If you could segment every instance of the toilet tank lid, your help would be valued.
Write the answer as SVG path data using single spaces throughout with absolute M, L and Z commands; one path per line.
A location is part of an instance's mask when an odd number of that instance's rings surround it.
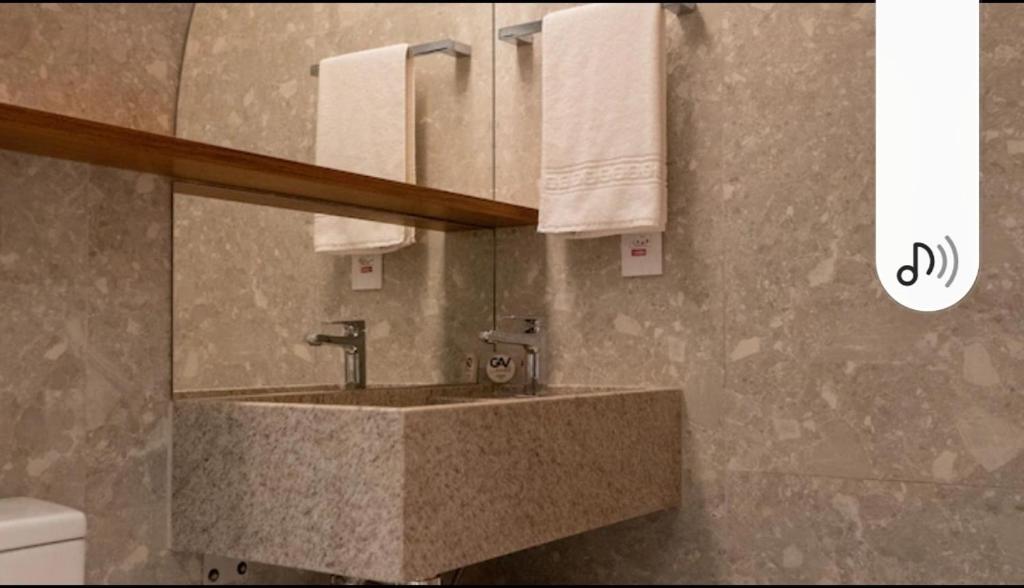
M 26 497 L 0 498 L 0 552 L 57 542 L 84 538 L 86 531 L 86 519 L 82 512 L 61 505 Z

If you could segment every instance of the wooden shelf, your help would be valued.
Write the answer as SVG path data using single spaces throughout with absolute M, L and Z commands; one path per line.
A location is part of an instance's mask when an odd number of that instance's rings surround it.
M 312 212 L 319 212 L 445 231 L 531 225 L 538 221 L 535 209 L 282 159 L 6 104 L 0 103 L 0 148 L 51 157 L 168 176 L 176 180 L 176 191 L 200 196 Z

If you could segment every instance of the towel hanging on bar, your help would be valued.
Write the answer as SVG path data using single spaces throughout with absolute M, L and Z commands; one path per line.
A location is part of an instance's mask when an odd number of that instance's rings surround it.
M 538 232 L 577 238 L 592 238 L 622 234 L 664 232 L 667 217 L 666 78 L 663 17 L 657 3 L 595 3 L 547 14 L 544 22 L 548 31 L 543 48 L 541 128 L 541 164 Z
M 407 45 L 400 44 L 336 56 L 322 61 L 323 73 L 318 82 L 315 158 L 317 165 L 392 180 L 415 183 L 415 101 L 413 65 L 407 58 Z M 389 253 L 415 243 L 415 229 L 411 227 L 322 214 L 314 214 L 313 246 L 317 253 L 355 256 Z M 347 83 L 353 79 L 361 80 L 359 84 Z

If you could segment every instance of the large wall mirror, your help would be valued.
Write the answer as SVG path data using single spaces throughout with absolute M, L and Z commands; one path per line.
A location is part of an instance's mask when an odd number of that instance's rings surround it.
M 383 284 L 379 290 L 353 290 L 352 256 L 314 252 L 314 216 L 309 213 L 201 198 L 178 192 L 174 205 L 174 392 L 312 385 L 337 382 L 343 377 L 342 350 L 335 346 L 310 346 L 305 339 L 328 321 L 365 320 L 367 340 L 367 380 L 370 385 L 452 383 L 462 381 L 465 354 L 479 352 L 478 332 L 492 324 L 494 312 L 494 232 L 487 230 L 442 233 L 418 229 L 414 244 L 383 255 Z M 312 75 L 311 66 L 326 58 L 403 43 L 414 45 L 452 39 L 471 48 L 469 59 L 438 53 L 410 58 L 414 81 L 415 176 L 417 184 L 494 199 L 494 7 L 490 4 L 367 4 L 196 4 L 186 49 L 179 98 L 177 133 L 180 137 L 316 164 L 319 77 Z M 365 115 L 357 108 L 334 115 L 358 117 Z M 365 109 L 378 107 L 368 95 Z

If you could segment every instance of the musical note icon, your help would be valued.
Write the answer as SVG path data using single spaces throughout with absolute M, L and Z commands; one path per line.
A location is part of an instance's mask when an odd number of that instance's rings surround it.
M 932 248 L 922 242 L 914 242 L 912 250 L 912 260 L 911 264 L 901 266 L 897 272 L 896 278 L 900 284 L 908 287 L 914 285 L 918 279 L 919 254 L 922 250 L 928 257 L 928 263 L 925 275 L 932 275 L 936 259 Z M 959 258 L 957 249 L 952 239 L 947 235 L 945 239 L 950 248 L 952 259 L 952 266 L 950 274 L 945 284 L 946 289 L 951 286 L 958 272 Z M 935 278 L 942 279 L 946 272 L 948 265 L 948 258 L 944 247 L 941 243 L 935 246 L 940 255 L 941 266 Z M 909 272 L 910 278 L 903 277 Z

